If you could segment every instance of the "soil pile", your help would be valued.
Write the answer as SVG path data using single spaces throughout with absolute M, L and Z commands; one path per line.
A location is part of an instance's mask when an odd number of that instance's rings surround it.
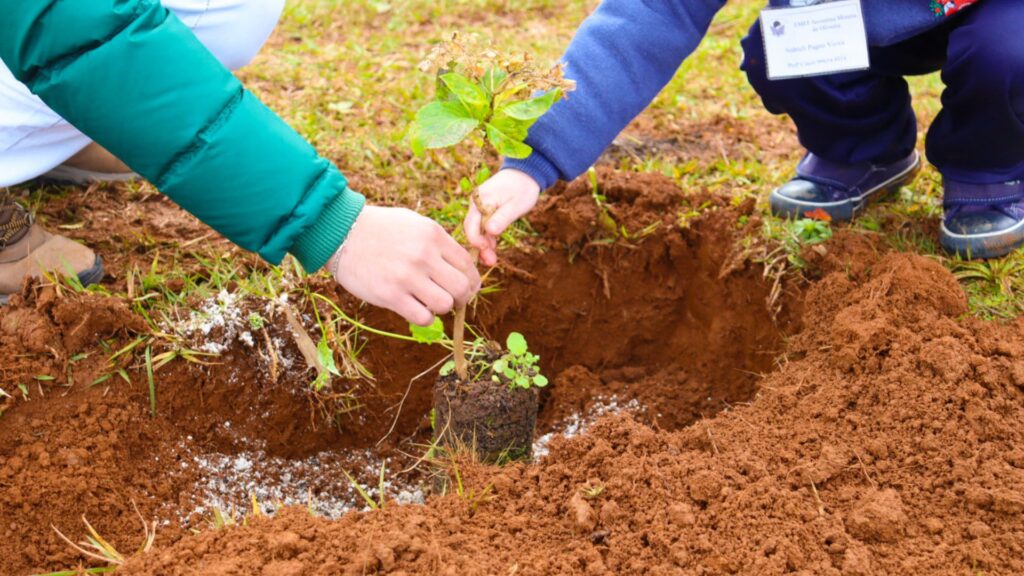
M 819 279 L 807 290 L 801 331 L 789 341 L 779 369 L 761 380 L 756 398 L 686 426 L 684 417 L 655 428 L 626 416 L 604 419 L 583 436 L 551 442 L 550 455 L 537 464 L 491 468 L 462 466 L 465 491 L 432 500 L 425 506 L 394 506 L 329 522 L 295 508 L 272 520 L 256 520 L 247 527 L 200 534 L 131 561 L 127 574 L 628 574 L 1004 574 L 1024 573 L 1024 341 L 1021 321 L 1003 325 L 966 318 L 965 297 L 955 279 L 936 262 L 909 254 L 880 254 L 867 238 L 842 233 L 814 263 Z M 590 371 L 600 371 L 605 357 L 624 346 L 634 351 L 631 366 L 655 365 L 681 350 L 665 338 L 646 343 L 638 334 L 664 335 L 663 326 L 644 331 L 644 324 L 657 322 L 657 296 L 636 316 L 634 331 L 588 333 L 589 341 L 566 345 L 552 361 L 562 367 L 553 398 Z M 681 233 L 678 245 L 667 237 L 650 238 L 636 248 L 669 256 L 695 238 Z M 556 324 L 577 310 L 594 311 L 580 300 L 548 309 Z M 740 345 L 702 324 L 706 347 Z M 572 284 L 573 266 L 551 282 Z M 711 319 L 736 310 L 725 307 L 706 311 Z M 551 271 L 530 269 L 529 273 L 546 280 Z M 597 322 L 585 314 L 576 314 L 579 323 Z M 556 327 L 551 338 L 566 338 Z M 675 290 L 687 291 L 681 277 Z M 682 390 L 693 381 L 677 380 Z

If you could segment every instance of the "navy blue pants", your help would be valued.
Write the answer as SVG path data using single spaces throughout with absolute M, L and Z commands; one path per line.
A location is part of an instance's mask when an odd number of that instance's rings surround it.
M 840 163 L 891 162 L 909 155 L 916 145 L 917 125 L 905 76 L 941 71 L 945 89 L 941 98 L 943 107 L 928 131 L 926 150 L 929 161 L 948 179 L 980 185 L 1024 179 L 1024 0 L 985 0 L 925 33 L 891 46 L 870 48 L 871 69 L 867 71 L 774 81 L 767 79 L 763 41 L 758 22 L 743 41 L 744 59 L 742 67 L 769 112 L 789 115 L 796 124 L 800 141 L 806 149 L 825 159 Z

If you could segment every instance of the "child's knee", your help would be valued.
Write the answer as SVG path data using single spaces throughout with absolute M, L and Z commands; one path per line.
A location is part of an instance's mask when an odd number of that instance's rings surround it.
M 1024 81 L 1024 35 L 1019 24 L 1024 18 L 1024 3 L 990 0 L 989 4 L 979 4 L 977 13 L 970 14 L 970 18 L 964 27 L 953 33 L 949 50 L 949 60 L 945 71 L 952 82 L 964 82 L 971 91 L 993 95 L 1009 92 L 1019 95 Z M 1018 113 L 1024 112 L 1024 104 L 1017 104 Z

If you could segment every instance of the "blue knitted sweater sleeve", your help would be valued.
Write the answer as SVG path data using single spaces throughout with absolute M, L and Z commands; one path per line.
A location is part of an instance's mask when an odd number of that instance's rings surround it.
M 544 190 L 560 179 L 571 180 L 588 169 L 622 129 L 645 108 L 671 79 L 683 61 L 701 42 L 714 16 L 727 0 L 605 0 L 583 24 L 564 55 L 567 77 L 577 82 L 577 90 L 558 103 L 531 128 L 527 142 L 535 151 L 525 160 L 506 159 L 505 167 L 518 169 L 532 176 Z

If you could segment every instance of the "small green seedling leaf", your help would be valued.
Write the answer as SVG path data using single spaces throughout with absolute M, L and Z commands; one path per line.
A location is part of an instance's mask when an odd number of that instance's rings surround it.
M 262 329 L 265 325 L 266 321 L 260 314 L 256 312 L 252 312 L 248 317 L 248 322 L 252 330 L 258 330 Z
M 826 241 L 832 237 L 832 229 L 828 223 L 820 220 L 812 219 L 808 218 L 795 221 L 793 225 L 793 230 L 802 243 L 809 244 L 817 244 Z
M 539 118 L 551 108 L 562 96 L 561 90 L 555 89 L 535 98 L 523 101 L 516 101 L 502 107 L 501 111 L 513 118 L 519 120 L 535 120 Z
M 414 151 L 426 149 L 444 148 L 455 145 L 461 142 L 479 126 L 480 121 L 476 118 L 459 102 L 439 102 L 435 101 L 421 108 L 416 116 L 416 123 L 413 129 L 413 145 Z
M 428 344 L 433 344 L 438 342 L 445 338 L 445 332 L 443 322 L 439 317 L 435 317 L 433 322 L 430 326 L 424 327 L 409 323 L 410 335 L 419 343 Z
M 492 174 L 490 169 L 486 166 L 482 166 L 477 172 L 475 176 L 475 181 L 478 186 L 483 184 L 490 178 Z
M 523 335 L 517 332 L 511 332 L 507 338 L 506 345 L 510 353 L 516 356 L 522 356 L 527 353 L 528 348 L 526 339 Z
M 342 376 L 336 364 L 333 352 L 328 343 L 326 337 L 322 337 L 317 346 L 317 352 L 318 358 L 322 366 L 331 374 L 335 376 Z
M 453 373 L 455 368 L 455 364 L 454 360 L 449 360 L 442 365 L 439 371 L 440 376 L 444 377 L 449 375 Z
M 471 115 L 478 120 L 484 120 L 489 112 L 489 97 L 483 89 L 464 75 L 452 72 L 441 75 L 441 80 L 445 85 Z
M 533 385 L 540 388 L 546 387 L 549 383 L 548 379 L 544 376 L 539 374 L 533 377 Z

